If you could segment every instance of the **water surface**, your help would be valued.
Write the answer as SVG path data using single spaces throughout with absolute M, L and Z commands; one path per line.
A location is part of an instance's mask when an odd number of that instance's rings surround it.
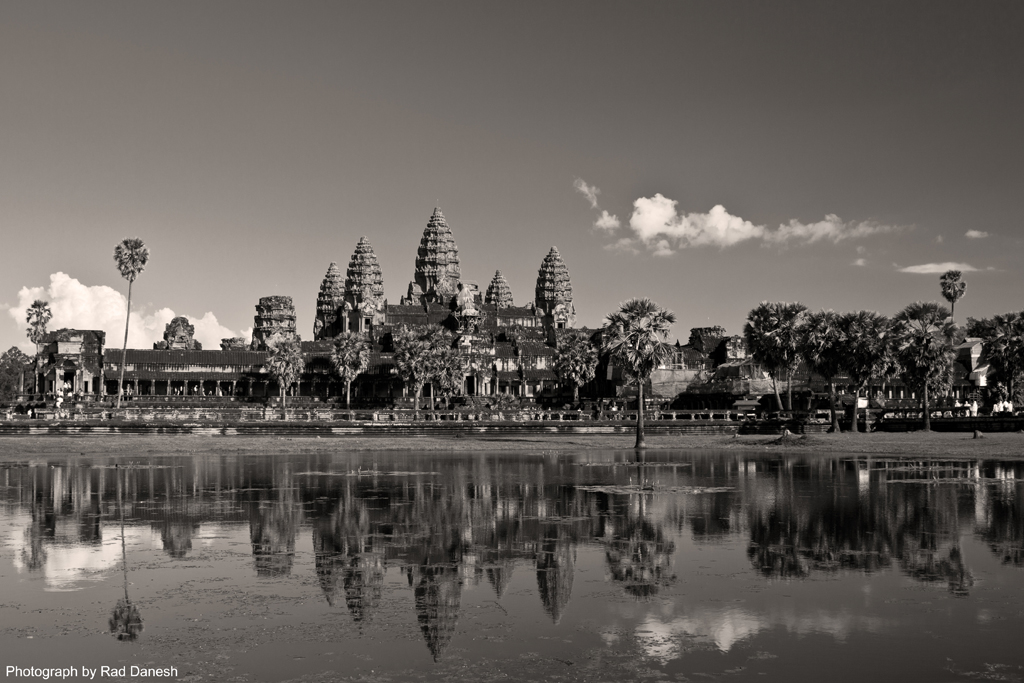
M 188 456 L 9 458 L 0 465 L 0 650 L 3 666 L 176 666 L 179 680 L 759 680 L 1021 680 L 1024 672 L 1020 635 L 1024 630 L 1024 466 L 1017 462 L 918 460 L 769 453 L 656 452 L 638 464 L 632 452 L 588 451 L 574 454 L 348 453 L 278 456 L 228 455 L 212 452 Z

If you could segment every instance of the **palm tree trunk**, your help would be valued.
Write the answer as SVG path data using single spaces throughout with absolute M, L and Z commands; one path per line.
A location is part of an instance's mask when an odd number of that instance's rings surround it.
M 923 397 L 924 419 L 924 424 L 923 431 L 931 431 L 928 390 L 927 381 L 925 381 L 923 388 Z
M 841 433 L 841 428 L 838 418 L 838 414 L 836 408 L 836 390 L 834 381 L 830 380 L 829 384 L 830 390 L 830 406 L 831 426 L 829 430 L 830 433 Z
M 781 412 L 783 408 L 782 400 L 778 388 L 777 384 L 777 379 L 774 377 L 772 377 L 772 384 L 777 406 L 778 411 Z
M 414 419 L 418 421 L 419 417 L 420 393 L 422 389 L 422 385 L 417 383 L 415 386 L 414 399 Z
M 788 367 L 786 371 L 787 375 L 787 397 L 788 409 L 791 413 L 793 410 L 793 404 L 792 381 L 792 370 Z
M 346 380 L 346 410 L 350 410 L 350 394 L 351 380 Z
M 854 396 L 854 401 L 852 413 L 853 416 L 851 430 L 856 434 L 859 430 L 858 422 L 859 406 L 860 387 L 855 387 Z
M 573 387 L 574 389 L 573 397 L 573 401 L 574 405 L 578 404 L 579 400 L 579 385 L 578 385 L 574 383 Z
M 121 362 L 120 374 L 118 384 L 116 408 L 120 409 L 124 373 L 125 369 L 125 357 L 129 330 L 130 314 L 131 294 L 133 281 L 129 279 L 129 287 L 127 301 L 127 310 L 125 331 Z
M 645 443 L 644 426 L 644 400 L 643 381 L 638 382 L 638 407 L 636 427 L 636 438 L 635 449 L 642 449 L 646 447 Z

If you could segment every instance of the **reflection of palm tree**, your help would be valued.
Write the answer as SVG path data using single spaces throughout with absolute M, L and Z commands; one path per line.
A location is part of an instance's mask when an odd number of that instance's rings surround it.
M 545 534 L 536 562 L 538 588 L 545 610 L 551 617 L 554 623 L 559 623 L 564 610 L 570 600 L 573 584 L 576 555 L 574 546 L 563 535 L 559 530 Z
M 460 611 L 462 586 L 458 567 L 449 565 L 422 565 L 418 570 L 421 575 L 420 581 L 415 589 L 415 608 L 418 620 L 427 645 L 435 662 L 439 661 L 454 636 Z
M 662 527 L 651 522 L 646 506 L 651 494 L 639 494 L 639 516 L 628 514 L 621 521 L 621 525 L 605 543 L 605 557 L 613 581 L 623 584 L 625 591 L 637 599 L 648 599 L 656 595 L 661 585 L 669 583 L 675 578 L 670 572 L 670 560 L 675 548 L 673 543 L 665 538 Z
M 134 641 L 144 628 L 141 616 L 137 606 L 131 602 L 128 591 L 128 572 L 125 533 L 124 506 L 122 479 L 126 474 L 118 476 L 117 485 L 118 502 L 120 513 L 120 522 L 124 599 L 119 599 L 112 612 L 109 622 L 110 631 L 120 640 Z M 123 473 L 123 468 L 114 467 Z

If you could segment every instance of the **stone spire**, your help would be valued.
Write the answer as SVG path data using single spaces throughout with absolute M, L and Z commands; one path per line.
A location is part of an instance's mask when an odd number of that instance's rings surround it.
M 422 237 L 416 258 L 414 279 L 410 284 L 407 303 L 435 302 L 448 303 L 457 291 L 461 275 L 457 248 L 450 229 L 440 209 L 435 208 Z
M 343 305 L 345 292 L 339 268 L 335 262 L 331 262 L 321 285 L 317 301 L 316 317 L 314 323 L 314 341 L 335 336 L 334 327 L 337 319 L 338 309 Z
M 571 327 L 575 321 L 575 311 L 572 300 L 572 289 L 567 268 L 556 246 L 552 247 L 543 262 L 539 270 L 535 293 L 535 304 L 538 310 L 545 317 L 545 324 L 558 328 Z
M 510 287 L 500 270 L 497 270 L 487 290 L 485 298 L 485 304 L 494 305 L 499 309 L 514 306 L 512 294 Z
M 345 301 L 355 308 L 362 304 L 372 304 L 375 308 L 382 303 L 384 298 L 384 289 L 382 273 L 381 269 L 369 240 L 365 236 L 360 238 L 349 264 L 346 275 L 344 290 Z

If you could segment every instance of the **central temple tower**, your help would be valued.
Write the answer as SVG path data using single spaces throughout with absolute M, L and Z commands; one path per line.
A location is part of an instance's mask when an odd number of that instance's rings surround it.
M 410 282 L 407 296 L 400 301 L 404 305 L 410 305 L 428 303 L 448 304 L 457 292 L 461 276 L 458 250 L 449 227 L 440 209 L 435 208 L 421 239 L 415 263 L 414 279 Z

